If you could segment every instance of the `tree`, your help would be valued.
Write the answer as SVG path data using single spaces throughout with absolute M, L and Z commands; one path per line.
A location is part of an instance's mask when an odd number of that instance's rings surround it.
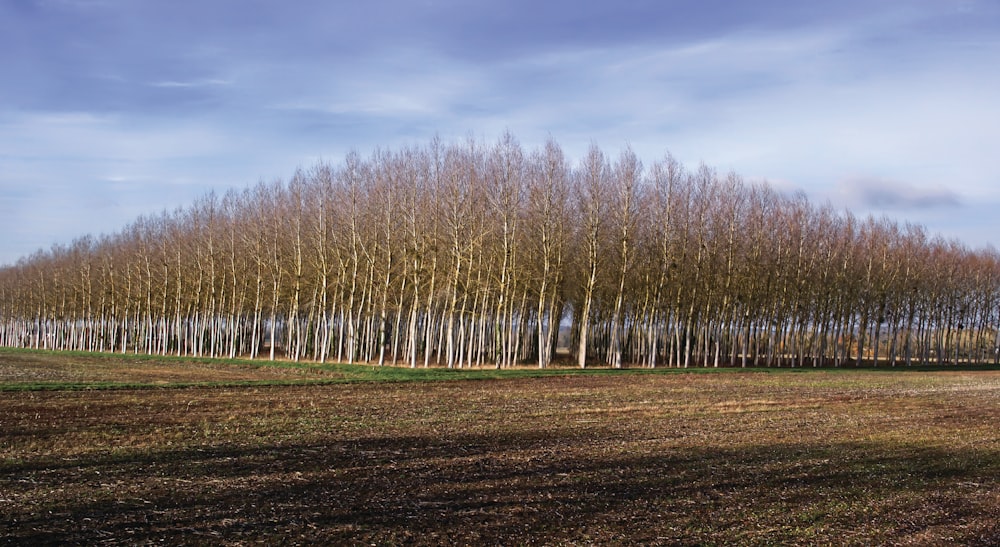
M 721 177 L 707 165 L 690 172 L 668 153 L 647 170 L 627 146 L 613 162 L 594 144 L 573 168 L 555 140 L 528 151 L 508 132 L 488 147 L 471 139 L 459 144 L 430 143 L 397 151 L 377 150 L 367 159 L 352 151 L 337 165 L 322 163 L 284 179 L 197 199 L 190 207 L 141 217 L 110 236 L 87 236 L 37 252 L 0 271 L 0 344 L 4 346 L 181 355 L 278 358 L 375 362 L 438 363 L 453 367 L 490 365 L 504 367 L 534 359 L 540 368 L 551 365 L 565 309 L 572 314 L 572 349 L 578 367 L 602 360 L 612 366 L 833 365 L 995 362 L 1000 358 L 1000 257 L 995 249 L 973 250 L 956 241 L 928 235 L 922 227 L 815 206 L 802 195 L 783 195 L 765 183 L 746 184 L 736 172 Z
M 562 315 L 561 297 L 565 263 L 565 252 L 568 236 L 565 227 L 570 225 L 569 207 L 570 177 L 570 168 L 559 145 L 550 139 L 543 150 L 531 156 L 526 205 L 526 231 L 528 235 L 526 245 L 530 264 L 535 264 L 533 282 L 537 298 L 536 319 L 538 367 L 543 369 L 551 363 L 555 341 Z
M 575 215 L 581 223 L 576 226 L 576 256 L 583 258 L 578 261 L 581 281 L 582 293 L 577 296 L 579 310 L 575 319 L 578 343 L 577 350 L 577 363 L 582 368 L 586 367 L 590 330 L 591 316 L 598 279 L 598 274 L 605 259 L 605 225 L 607 213 L 607 203 L 609 168 L 605 154 L 593 143 L 574 178 L 575 207 Z

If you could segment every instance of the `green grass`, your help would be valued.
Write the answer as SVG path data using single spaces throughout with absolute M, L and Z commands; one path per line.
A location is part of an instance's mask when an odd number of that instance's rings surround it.
M 0 392 L 18 392 L 52 390 L 84 390 L 315 385 L 342 384 L 364 382 L 428 382 L 581 376 L 652 375 L 675 374 L 809 374 L 838 375 L 858 373 L 887 374 L 1000 370 L 994 365 L 971 365 L 895 367 L 787 368 L 637 368 L 589 367 L 585 369 L 561 366 L 540 369 L 527 366 L 510 369 L 480 368 L 411 367 L 394 365 L 380 366 L 367 364 L 326 363 L 214 358 L 204 358 L 114 353 L 60 352 L 43 350 L 0 348 Z M 169 372 L 170 379 L 155 379 L 150 371 Z M 185 370 L 198 371 L 192 378 L 185 377 Z M 104 370 L 102 374 L 94 373 L 95 367 Z M 239 371 L 238 377 L 231 377 L 233 371 Z M 45 372 L 32 375 L 32 370 Z M 33 378 L 40 375 L 45 379 Z

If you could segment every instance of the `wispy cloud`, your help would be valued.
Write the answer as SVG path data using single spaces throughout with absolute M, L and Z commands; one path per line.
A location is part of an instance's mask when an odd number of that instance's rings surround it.
M 143 122 L 120 116 L 82 112 L 32 113 L 11 116 L 6 122 L 0 123 L 0 144 L 7 153 L 20 157 L 33 157 L 41 153 L 50 158 L 60 161 L 96 163 L 140 163 L 189 158 L 217 153 L 229 146 L 228 141 L 217 130 L 197 121 L 169 121 Z
M 1000 3 L 986 0 L 935 2 L 845 0 L 838 2 L 687 0 L 611 4 L 523 0 L 490 3 L 382 1 L 344 4 L 304 0 L 293 8 L 269 2 L 179 0 L 163 3 L 110 0 L 35 0 L 0 4 L 0 189 L 6 197 L 25 186 L 38 191 L 16 194 L 33 209 L 50 211 L 57 224 L 19 215 L 25 236 L 45 244 L 131 220 L 136 212 L 180 204 L 200 188 L 225 188 L 285 174 L 317 157 L 337 160 L 347 150 L 423 142 L 436 132 L 448 140 L 470 134 L 490 139 L 509 128 L 530 148 L 553 136 L 572 158 L 581 156 L 593 140 L 611 152 L 628 142 L 643 159 L 654 160 L 668 150 L 687 164 L 699 162 L 807 192 L 812 198 L 862 210 L 892 210 L 945 232 L 957 226 L 954 211 L 970 214 L 960 229 L 980 238 L 1000 231 L 1000 221 L 982 203 L 1000 203 L 995 157 L 1000 135 L 1000 75 L 994 67 L 1000 55 Z M 0 264 L 25 252 L 8 237 L 0 251 Z M 14 229 L 10 215 L 2 215 L 0 230 Z M 79 207 L 88 194 L 102 198 Z M 44 199 L 55 192 L 67 199 Z
M 180 81 L 172 80 L 157 81 L 149 84 L 151 87 L 168 88 L 196 88 L 222 86 L 228 86 L 233 84 L 231 80 L 217 79 L 205 79 L 203 80 Z
M 959 194 L 948 188 L 942 186 L 930 187 L 923 187 L 898 181 L 868 178 L 855 178 L 841 181 L 838 185 L 838 191 L 843 197 L 844 201 L 858 208 L 873 210 L 904 211 L 926 209 L 951 209 L 963 206 L 963 200 Z

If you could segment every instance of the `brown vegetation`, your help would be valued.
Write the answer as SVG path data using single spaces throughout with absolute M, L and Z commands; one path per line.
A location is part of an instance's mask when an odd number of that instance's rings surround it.
M 320 164 L 280 181 L 206 197 L 184 209 L 139 219 L 119 233 L 42 251 L 0 271 L 0 346 L 188 356 L 237 356 L 429 365 L 509 367 L 529 362 L 549 366 L 560 326 L 572 324 L 569 346 L 578 364 L 665 366 L 791 366 L 997 362 L 1000 315 L 1000 256 L 993 248 L 974 252 L 957 242 L 929 237 L 921 227 L 839 212 L 708 167 L 688 170 L 669 154 L 645 167 L 629 148 L 612 158 L 595 146 L 573 167 L 554 141 L 528 152 L 508 133 L 491 146 L 473 141 L 376 152 L 366 159 L 352 153 L 339 165 Z

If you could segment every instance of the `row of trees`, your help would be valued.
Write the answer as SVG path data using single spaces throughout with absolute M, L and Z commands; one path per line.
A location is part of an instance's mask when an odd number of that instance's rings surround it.
M 27 257 L 0 272 L 0 346 L 187 355 L 406 363 L 410 366 L 510 366 L 527 361 L 547 367 L 558 353 L 560 331 L 569 331 L 567 350 L 576 364 L 700 366 L 736 365 L 805 366 L 872 363 L 996 362 L 1000 258 L 995 250 L 972 251 L 957 242 L 928 237 L 922 227 L 873 218 L 863 219 L 726 174 L 703 165 L 691 172 L 669 155 L 646 167 L 628 147 L 612 158 L 595 145 L 573 166 L 555 141 L 528 152 L 508 133 L 490 146 L 474 141 L 375 152 L 366 159 L 352 152 L 337 166 L 321 163 L 292 177 L 217 196 L 211 193 L 184 209 L 139 219 L 115 235 L 83 238 Z

